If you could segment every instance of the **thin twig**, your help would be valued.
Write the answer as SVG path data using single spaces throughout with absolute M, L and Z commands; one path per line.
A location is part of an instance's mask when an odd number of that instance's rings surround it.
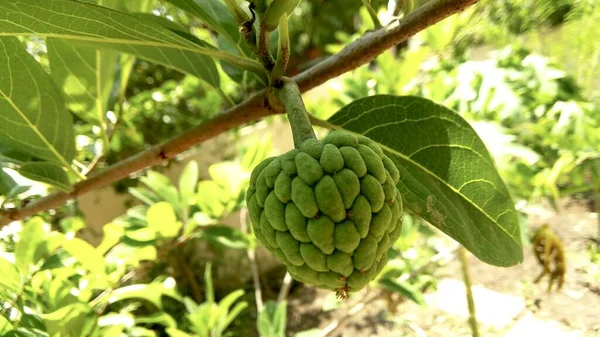
M 266 101 L 266 92 L 262 90 L 243 102 L 229 109 L 216 117 L 162 143 L 115 164 L 103 171 L 92 174 L 89 178 L 74 185 L 70 193 L 59 192 L 51 194 L 21 208 L 10 211 L 8 215 L 0 220 L 0 228 L 14 220 L 19 220 L 42 211 L 58 207 L 68 200 L 87 192 L 120 180 L 140 170 L 160 164 L 195 145 L 244 124 L 270 115 L 283 113 L 283 108 L 270 106 Z M 301 91 L 305 92 L 320 85 L 329 80 L 369 62 L 393 46 L 406 40 L 420 31 L 477 2 L 477 0 L 435 0 L 428 2 L 400 20 L 374 32 L 369 33 L 347 46 L 341 51 L 294 77 Z
M 263 65 L 268 72 L 271 72 L 275 64 L 275 60 L 274 60 L 269 48 L 269 39 L 271 34 L 266 29 L 262 24 L 259 31 L 258 50 L 259 55 L 256 55 L 261 58 Z
M 184 274 L 192 289 L 192 295 L 195 302 L 201 303 L 202 299 L 202 292 L 200 286 L 196 280 L 194 272 L 190 269 L 189 265 L 185 261 L 184 257 L 177 249 L 175 252 L 175 258 L 180 267 Z
M 25 290 L 26 285 L 24 284 L 15 295 L 15 297 L 8 302 L 3 303 L 4 307 L 0 312 L 0 316 L 5 317 L 8 311 L 9 310 L 13 307 L 14 307 L 16 303 L 20 298 L 24 292 Z
M 9 210 L 1 209 L 0 207 L 0 217 L 7 218 L 9 218 L 11 214 L 11 211 Z
M 465 286 L 466 290 L 467 301 L 469 313 L 469 321 L 471 328 L 473 337 L 479 337 L 478 320 L 477 322 L 476 312 L 473 294 L 472 289 L 472 285 L 467 256 L 467 252 L 465 248 L 461 246 L 458 251 L 459 258 Z
M 375 10 L 371 5 L 370 0 L 362 0 L 363 4 L 363 5 L 367 10 L 375 28 L 378 29 L 382 27 L 381 21 L 380 21 L 376 11 Z
M 104 155 L 103 153 L 99 153 L 94 157 L 90 163 L 82 172 L 83 175 L 86 176 L 94 169 L 103 157 Z
M 255 292 L 255 299 L 257 310 L 257 312 L 261 312 L 263 307 L 263 303 L 261 287 L 259 274 L 255 256 L 255 249 L 249 247 L 247 250 L 248 260 L 249 258 L 252 273 Z M 240 226 L 242 231 L 247 234 L 250 234 L 251 230 L 248 224 L 248 213 L 247 208 L 243 207 L 240 211 Z
M 280 290 L 277 301 L 279 303 L 286 300 L 293 282 L 293 279 L 289 272 L 286 272 Z

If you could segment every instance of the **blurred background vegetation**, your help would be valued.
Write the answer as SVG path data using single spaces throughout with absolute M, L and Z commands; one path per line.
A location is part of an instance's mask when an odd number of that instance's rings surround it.
M 281 291 L 285 270 L 260 249 L 247 227 L 243 201 L 249 172 L 260 160 L 288 149 L 276 149 L 278 133 L 267 133 L 286 119 L 280 115 L 224 135 L 227 150 L 207 161 L 185 159 L 204 150 L 200 145 L 171 163 L 112 185 L 115 193 L 127 196 L 127 212 L 104 225 L 94 237 L 81 236 L 89 222 L 76 201 L 23 223 L 15 223 L 0 230 L 0 255 L 18 266 L 1 266 L 7 280 L 0 280 L 0 333 L 5 326 L 21 326 L 24 336 L 48 336 L 67 328 L 87 336 L 256 336 L 282 336 L 315 328 L 305 316 L 302 321 L 276 302 L 279 295 L 286 299 L 287 291 Z M 600 212 L 600 8 L 595 0 L 483 0 L 473 7 L 422 32 L 378 57 L 375 61 L 331 81 L 305 95 L 310 113 L 325 119 L 355 99 L 376 94 L 413 95 L 426 97 L 458 111 L 476 130 L 487 145 L 523 216 L 524 242 L 528 242 L 526 206 L 545 203 L 560 213 L 563 199 L 578 200 L 592 211 Z M 134 59 L 130 74 L 120 74 L 128 85 L 113 90 L 109 155 L 100 157 L 102 141 L 97 129 L 74 111 L 76 117 L 78 160 L 98 171 L 213 117 L 232 104 L 243 101 L 263 84 L 222 67 L 222 92 L 218 92 L 200 80 L 143 60 Z M 304 0 L 294 13 L 290 25 L 293 47 L 288 76 L 294 75 L 328 57 L 375 26 L 361 1 L 333 0 Z M 423 304 L 423 294 L 436 286 L 436 267 L 431 258 L 454 249 L 454 245 L 433 228 L 406 214 L 403 235 L 390 253 L 390 263 L 369 292 L 387 300 L 391 316 L 399 297 Z M 201 22 L 164 1 L 150 2 L 147 11 L 174 21 L 198 36 L 216 41 L 218 36 Z M 21 205 L 48 193 L 49 187 L 32 184 L 30 189 L 16 188 L 13 179 L 3 179 L 0 188 L 2 205 Z M 585 277 L 592 283 L 600 283 L 599 231 L 586 252 Z M 403 15 L 404 0 L 373 2 L 382 24 Z M 28 50 L 43 64 L 48 64 L 43 40 L 31 38 L 27 40 Z M 257 308 L 252 268 L 257 264 L 265 310 Z M 21 270 L 33 268 L 37 271 L 24 288 L 13 286 Z M 327 296 L 315 317 L 336 309 L 342 304 Z M 58 247 L 52 237 L 85 237 L 93 246 L 82 240 Z M 182 166 L 175 178 L 165 175 L 171 166 Z M 77 309 L 78 314 L 65 317 L 64 308 Z M 303 285 L 292 283 L 290 297 Z M 7 164 L 3 171 L 19 180 Z M 305 331 L 302 336 L 319 336 L 317 331 Z M 291 325 L 285 335 L 286 317 Z M 409 279 L 401 275 L 419 274 Z M 417 7 L 426 0 L 414 1 Z

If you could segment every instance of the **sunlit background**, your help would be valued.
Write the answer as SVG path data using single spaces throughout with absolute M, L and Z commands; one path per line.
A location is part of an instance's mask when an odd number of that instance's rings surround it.
M 53 317 L 37 316 L 32 311 L 49 312 L 83 297 L 95 302 L 99 326 L 111 328 L 109 336 L 257 336 L 257 311 L 252 268 L 257 268 L 264 302 L 287 296 L 287 313 L 270 308 L 272 317 L 287 317 L 286 336 L 471 336 L 467 308 L 456 243 L 428 224 L 405 213 L 403 233 L 390 252 L 390 261 L 383 273 L 392 281 L 379 280 L 346 301 L 337 300 L 331 292 L 284 280 L 286 270 L 263 247 L 253 251 L 255 240 L 248 228 L 244 194 L 251 169 L 264 158 L 289 151 L 294 145 L 284 116 L 275 116 L 221 135 L 188 151 L 170 163 L 91 192 L 54 211 L 41 213 L 33 236 L 50 237 L 57 231 L 84 239 L 97 248 L 73 246 L 44 263 L 45 267 L 62 259 L 63 269 L 76 268 L 68 254 L 89 256 L 82 269 L 99 271 L 103 277 L 62 278 L 49 272 L 37 274 L 26 290 L 36 294 L 39 307 L 22 311 L 17 304 L 33 298 L 12 300 L 16 291 L 0 292 L 0 311 L 5 320 L 51 321 Z M 440 22 L 379 56 L 375 61 L 332 80 L 304 95 L 309 112 L 324 120 L 355 99 L 382 94 L 423 96 L 461 113 L 487 145 L 521 215 L 525 262 L 513 268 L 492 267 L 469 257 L 480 331 L 485 336 L 600 336 L 600 88 L 600 5 L 597 0 L 487 0 Z M 98 171 L 173 136 L 218 114 L 231 104 L 243 101 L 262 85 L 254 78 L 222 65 L 222 93 L 191 76 L 132 57 L 122 62 L 135 62 L 125 92 L 111 92 L 115 108 L 106 115 L 110 131 L 110 155 L 101 157 L 103 140 L 99 128 L 86 119 L 84 106 L 69 105 L 76 122 L 77 160 L 83 168 L 96 159 Z M 404 14 L 404 1 L 374 1 L 375 20 L 359 0 L 303 0 L 290 19 L 292 50 L 288 76 L 294 75 L 337 52 L 380 23 L 384 25 Z M 563 288 L 547 292 L 549 278 L 534 282 L 543 269 L 534 256 L 530 241 L 541 224 L 549 224 L 563 244 L 567 267 Z M 182 25 L 201 38 L 215 41 L 215 35 L 202 22 L 162 0 L 148 6 L 147 11 Z M 3 170 L 21 184 L 32 187 L 7 193 L 1 185 L 3 206 L 18 206 L 49 192 L 48 186 L 25 179 L 6 166 Z M 16 222 L 0 230 L 0 256 L 15 262 L 15 243 L 23 240 L 22 223 Z M 26 38 L 27 49 L 42 65 L 49 67 L 44 39 Z M 185 226 L 185 234 L 176 248 L 160 242 L 160 237 Z M 89 284 L 109 284 L 116 289 L 92 296 Z M 212 324 L 218 333 L 206 334 L 205 327 Z M 416 8 L 427 0 L 415 0 Z M 210 315 L 222 323 L 209 322 Z M 326 130 L 315 128 L 321 136 Z

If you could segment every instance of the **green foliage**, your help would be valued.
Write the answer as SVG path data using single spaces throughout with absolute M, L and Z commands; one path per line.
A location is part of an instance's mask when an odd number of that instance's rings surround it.
M 249 314 L 246 291 L 240 289 L 223 294 L 213 289 L 212 266 L 226 255 L 253 250 L 262 244 L 271 249 L 298 279 L 337 288 L 348 285 L 373 286 L 423 304 L 423 291 L 435 283 L 430 268 L 420 269 L 437 251 L 431 247 L 432 229 L 418 224 L 421 217 L 489 263 L 506 266 L 520 262 L 523 232 L 509 192 L 519 198 L 560 197 L 600 187 L 599 104 L 593 104 L 594 72 L 598 69 L 597 34 L 597 8 L 584 1 L 511 0 L 500 2 L 484 1 L 480 7 L 448 18 L 337 81 L 325 99 L 308 102 L 309 110 L 321 119 L 320 126 L 351 131 L 351 137 L 333 131 L 325 143 L 307 143 L 276 160 L 264 160 L 272 154 L 268 141 L 238 149 L 241 155 L 210 166 L 206 180 L 197 162 L 191 160 L 175 183 L 158 171 L 148 171 L 116 186 L 136 198 L 135 206 L 103 227 L 103 239 L 96 248 L 75 235 L 86 226 L 74 204 L 16 223 L 2 231 L 0 295 L 0 334 L 11 336 L 226 336 Z M 0 127 L 0 210 L 21 206 L 42 195 L 36 181 L 65 192 L 91 172 L 101 174 L 103 169 L 213 117 L 268 84 L 262 65 L 239 29 L 240 18 L 250 17 L 247 2 L 239 1 L 235 16 L 221 0 L 115 1 L 22 0 L 18 2 L 0 1 L 0 74 L 0 103 L 5 121 Z M 306 1 L 256 2 L 260 20 L 266 9 L 271 31 L 279 24 L 277 6 L 288 5 L 292 55 L 288 74 L 295 73 L 350 43 L 377 25 L 386 1 Z M 474 42 L 507 39 L 521 33 L 564 23 L 570 43 L 587 69 L 578 68 L 575 78 L 588 88 L 585 92 L 553 61 L 514 44 L 485 61 L 472 61 L 468 49 Z M 287 303 L 268 301 L 255 323 L 261 336 L 278 337 L 286 334 Z M 247 205 L 256 236 L 223 223 Z M 198 263 L 192 256 L 200 245 L 215 255 Z M 425 3 L 411 0 L 393 13 L 400 16 Z M 385 202 L 400 196 L 408 213 L 400 218 L 399 201 L 391 206 Z M 471 23 L 483 20 L 484 32 L 470 33 Z M 270 37 L 272 52 L 280 32 L 275 29 Z M 23 177 L 33 180 L 31 188 L 19 185 Z M 377 143 L 371 145 L 355 135 L 366 135 Z M 269 211 L 258 217 L 255 210 L 263 207 Z M 353 275 L 346 284 L 339 275 Z M 311 219 L 319 211 L 328 216 Z M 265 173 L 250 177 L 254 169 Z M 354 271 L 356 264 L 369 270 Z M 417 277 L 406 277 L 419 269 Z
M 570 0 L 560 0 L 556 1 L 550 0 L 508 0 L 506 1 L 483 1 L 479 6 L 482 11 L 485 11 L 489 21 L 495 24 L 499 29 L 503 29 L 512 34 L 520 34 L 531 30 L 543 28 L 545 26 L 554 26 L 564 22 L 569 14 L 578 3 L 586 1 Z
M 379 95 L 355 101 L 327 119 L 329 124 L 366 136 L 383 145 L 384 150 L 400 170 L 400 180 L 396 186 L 403 196 L 405 207 L 426 220 L 458 241 L 487 263 L 506 266 L 520 262 L 522 258 L 518 218 L 507 189 L 495 169 L 491 157 L 473 129 L 453 111 L 424 99 L 416 97 L 398 97 Z M 411 130 L 422 130 L 423 136 L 416 141 Z M 473 170 L 457 170 L 460 165 L 466 165 Z M 482 246 L 484 241 L 489 243 Z
M 188 301 L 184 302 L 188 311 L 187 318 L 191 323 L 191 329 L 198 337 L 219 337 L 223 336 L 224 331 L 232 322 L 248 305 L 246 302 L 238 302 L 232 309 L 232 305 L 244 294 L 242 290 L 231 293 L 225 297 L 219 302 L 215 302 L 214 295 L 212 288 L 211 265 L 208 264 L 205 271 L 206 293 L 206 302 L 198 306 L 194 302 Z
M 50 78 L 44 71 L 40 64 L 27 54 L 20 41 L 15 37 L 0 37 L 2 73 L 11 75 L 0 83 L 0 107 L 3 111 L 4 120 L 0 127 L 0 132 L 2 144 L 12 149 L 68 168 L 75 152 L 74 136 L 72 126 L 72 118 L 66 109 L 59 91 Z
M 127 275 L 140 273 L 144 265 L 159 258 L 168 263 L 168 258 L 158 254 L 164 250 L 177 250 L 177 246 L 191 240 L 213 242 L 229 248 L 246 249 L 251 244 L 247 235 L 234 228 L 215 224 L 229 213 L 220 212 L 218 217 L 210 218 L 197 204 L 197 200 L 212 199 L 204 190 L 192 188 L 198 184 L 198 164 L 192 160 L 184 170 L 179 180 L 180 189 L 175 188 L 165 176 L 151 171 L 140 180 L 148 187 L 137 188 L 137 197 L 148 204 L 131 208 L 127 214 L 104 226 L 103 241 L 96 247 L 72 235 L 84 226 L 74 218 L 64 220 L 61 224 L 67 234 L 52 231 L 42 218 L 36 217 L 27 222 L 20 233 L 13 252 L 2 253 L 0 262 L 4 275 L 0 283 L 0 303 L 4 304 L 0 324 L 0 330 L 8 335 L 18 333 L 37 336 L 82 336 L 155 335 L 156 329 L 161 330 L 172 336 L 223 336 L 225 332 L 249 304 L 239 300 L 244 294 L 243 290 L 233 291 L 218 301 L 213 288 L 210 263 L 206 266 L 204 302 L 198 303 L 181 293 L 177 280 L 163 273 L 145 283 L 130 282 Z M 237 177 L 250 175 L 241 167 L 255 160 L 263 160 L 265 142 L 247 148 L 242 161 L 228 163 L 229 168 L 237 167 L 235 176 L 218 166 L 210 170 L 220 186 L 227 192 L 219 201 L 231 206 L 222 209 L 232 212 L 240 207 L 242 198 L 240 194 L 248 182 Z M 173 307 L 172 300 L 187 311 L 182 317 Z
M 287 301 L 278 302 L 268 301 L 264 306 L 263 310 L 259 314 L 257 326 L 258 327 L 258 331 L 261 337 L 284 337 L 285 335 L 287 318 Z

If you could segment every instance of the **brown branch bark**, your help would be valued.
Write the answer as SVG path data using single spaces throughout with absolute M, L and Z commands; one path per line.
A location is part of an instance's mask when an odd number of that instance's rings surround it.
M 247 100 L 229 109 L 218 116 L 158 145 L 137 154 L 89 177 L 89 178 L 74 185 L 71 193 L 56 192 L 18 209 L 7 210 L 0 220 L 0 228 L 12 221 L 19 220 L 42 211 L 58 207 L 70 199 L 95 189 L 118 181 L 137 171 L 159 164 L 190 148 L 219 134 L 249 122 L 272 114 L 283 113 L 282 109 L 269 106 L 264 89 Z M 477 2 L 477 0 L 432 0 L 400 20 L 378 30 L 369 33 L 345 47 L 342 51 L 294 77 L 301 91 L 305 92 L 320 85 L 329 80 L 369 62 L 388 49 L 447 17 Z

